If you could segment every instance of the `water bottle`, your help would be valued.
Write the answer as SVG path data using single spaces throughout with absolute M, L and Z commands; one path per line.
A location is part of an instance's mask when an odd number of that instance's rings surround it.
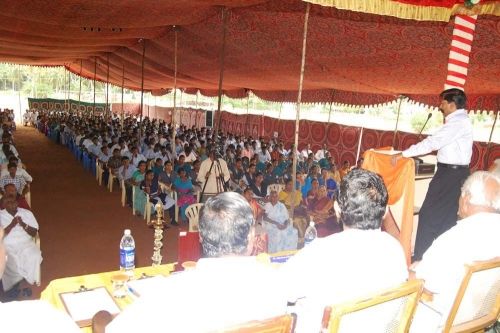
M 311 220 L 305 232 L 304 241 L 304 246 L 307 246 L 317 238 L 317 230 L 316 230 L 314 221 Z
M 135 242 L 131 234 L 130 229 L 125 229 L 123 236 L 120 243 L 120 270 L 124 272 L 129 275 L 133 275 L 133 271 L 135 267 Z

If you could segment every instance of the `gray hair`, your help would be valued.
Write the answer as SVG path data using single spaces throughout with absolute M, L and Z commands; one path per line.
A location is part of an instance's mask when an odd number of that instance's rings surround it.
M 483 171 L 476 171 L 467 178 L 462 187 L 462 196 L 468 195 L 470 197 L 469 201 L 471 205 L 482 206 L 494 209 L 495 211 L 500 212 L 500 193 L 498 189 L 500 185 L 500 178 L 498 175 L 491 172 Z M 497 186 L 497 190 L 490 193 L 486 190 L 486 185 L 488 181 L 492 181 L 496 182 Z
M 248 236 L 254 223 L 254 219 L 253 212 L 247 200 L 239 194 L 234 192 L 225 192 L 209 198 L 200 211 L 199 224 L 200 234 L 202 241 L 203 257 L 220 257 L 230 255 L 244 255 L 248 246 Z

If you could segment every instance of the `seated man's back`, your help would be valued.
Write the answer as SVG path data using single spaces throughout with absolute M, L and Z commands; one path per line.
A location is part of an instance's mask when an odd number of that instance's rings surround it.
M 194 270 L 180 273 L 166 278 L 164 283 L 152 294 L 145 294 L 110 323 L 105 331 L 110 333 L 143 332 L 207 332 L 250 321 L 265 319 L 286 313 L 286 300 L 281 291 L 282 284 L 277 282 L 278 274 L 270 264 L 262 262 L 259 258 L 249 256 L 253 249 L 255 220 L 250 205 L 242 196 L 234 192 L 225 192 L 208 199 L 200 212 L 199 229 L 204 259 L 200 259 Z
M 0 303 L 0 311 L 2 320 L 0 322 L 0 331 L 5 332 L 27 333 L 40 332 L 63 333 L 76 333 L 81 332 L 79 328 L 71 318 L 61 310 L 54 309 L 50 304 L 40 300 L 27 300 L 23 301 L 17 301 L 5 303 Z
M 170 276 L 166 278 L 164 283 L 152 294 L 143 296 L 110 323 L 106 331 L 111 333 L 120 332 L 208 332 L 248 321 L 272 317 L 284 314 L 286 310 L 286 301 L 277 288 L 276 273 L 270 264 L 262 263 L 255 257 L 238 257 L 200 259 L 195 269 Z
M 447 318 L 465 272 L 465 265 L 477 261 L 486 261 L 500 256 L 500 243 L 498 239 L 500 232 L 500 179 L 491 173 L 478 170 L 465 181 L 459 202 L 459 214 L 462 219 L 458 221 L 456 225 L 438 237 L 424 254 L 422 260 L 414 265 L 417 278 L 425 279 L 425 288 L 433 294 L 433 300 L 428 304 L 440 314 L 439 318 L 434 319 L 431 312 L 426 311 L 425 306 L 419 306 L 412 327 L 412 332 L 432 332 L 435 327 L 429 327 L 429 322 L 440 322 L 436 325 L 442 325 Z M 468 308 L 461 313 L 470 314 L 476 311 L 479 304 L 462 304 Z
M 344 231 L 312 242 L 285 263 L 281 270 L 285 281 L 290 284 L 287 289 L 289 301 L 295 302 L 298 315 L 297 332 L 319 332 L 324 307 L 373 294 L 406 281 L 408 274 L 404 252 L 399 242 L 388 234 L 380 230 L 380 225 L 386 210 L 387 200 L 387 192 L 380 176 L 365 170 L 357 170 L 348 175 L 340 185 L 339 204 L 341 211 L 341 220 L 344 225 Z

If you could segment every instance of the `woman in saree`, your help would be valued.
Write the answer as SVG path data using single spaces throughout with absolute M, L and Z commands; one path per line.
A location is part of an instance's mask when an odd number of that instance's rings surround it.
M 342 225 L 338 223 L 333 207 L 334 201 L 329 198 L 327 194 L 326 186 L 320 186 L 318 190 L 316 200 L 312 201 L 308 208 L 308 210 L 311 220 L 315 222 L 315 224 L 319 237 L 325 237 L 334 233 L 339 232 L 343 230 Z
M 179 168 L 178 173 L 179 177 L 175 178 L 173 184 L 173 188 L 177 193 L 177 204 L 179 208 L 180 215 L 179 219 L 183 222 L 187 222 L 187 219 L 185 213 L 186 208 L 190 205 L 196 203 L 196 200 L 194 195 L 193 186 L 191 179 L 187 175 L 187 171 L 183 168 Z

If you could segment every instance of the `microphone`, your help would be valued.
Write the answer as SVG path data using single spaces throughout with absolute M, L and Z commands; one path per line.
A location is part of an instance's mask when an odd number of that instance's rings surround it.
M 427 118 L 418 135 L 417 139 L 418 141 L 421 137 L 421 135 L 425 127 L 429 120 L 432 116 L 432 113 L 428 113 L 428 114 Z

